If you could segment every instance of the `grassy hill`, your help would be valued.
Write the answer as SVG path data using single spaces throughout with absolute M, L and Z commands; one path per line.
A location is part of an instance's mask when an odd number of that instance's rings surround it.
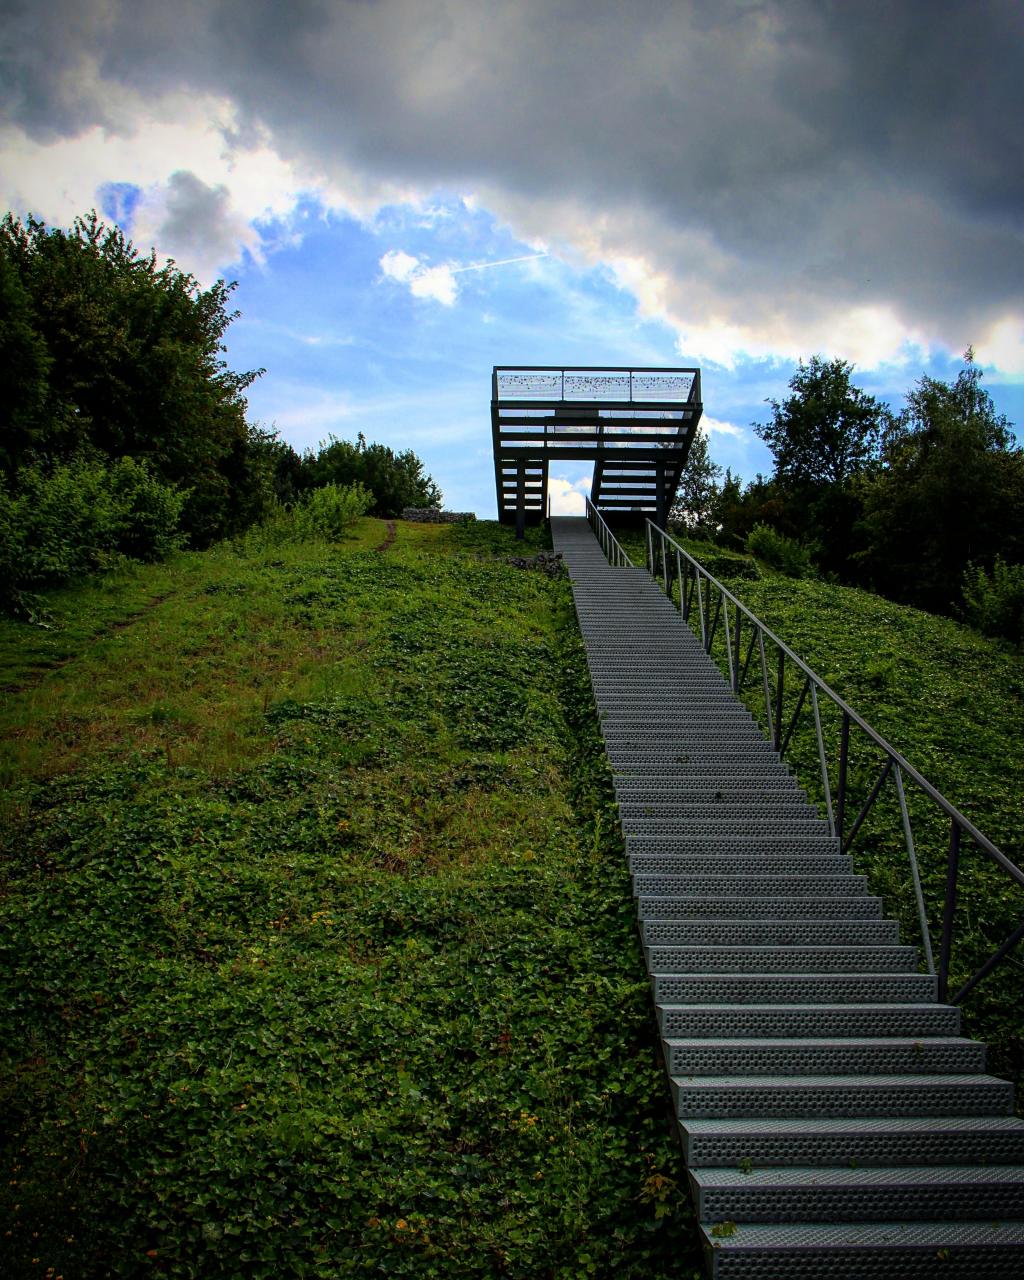
M 482 1276 L 685 1276 L 696 1261 L 629 895 L 567 582 L 504 563 L 515 547 L 506 529 L 401 525 L 391 546 L 383 521 L 364 520 L 342 546 L 242 544 L 189 555 L 56 595 L 47 602 L 55 628 L 0 623 L 3 756 L 0 1042 L 4 1144 L 0 1270 L 5 1276 Z
M 606 774 L 567 582 L 505 563 L 523 548 L 497 526 L 400 526 L 392 543 L 383 521 L 363 520 L 344 545 L 261 545 L 259 536 L 59 593 L 48 600 L 50 627 L 0 622 L 2 833 L 0 1045 L 5 1169 L 0 1274 L 15 1276 L 321 1276 L 687 1277 L 698 1264 Z M 733 578 L 734 589 L 1012 856 L 1020 857 L 1024 661 L 953 623 L 823 583 Z M 957 973 L 1020 919 L 1022 895 L 966 857 Z M 1023 1061 L 1017 956 L 970 1001 L 971 1026 L 993 1042 L 993 1069 L 1019 1076 Z M 856 856 L 915 937 L 905 860 L 889 802 Z M 945 857 L 944 832 L 913 807 L 927 889 L 939 902 Z M 814 783 L 813 741 L 796 738 L 793 758 Z

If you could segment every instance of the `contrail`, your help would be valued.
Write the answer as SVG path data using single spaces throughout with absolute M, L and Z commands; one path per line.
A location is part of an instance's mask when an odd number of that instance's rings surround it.
M 539 259 L 548 256 L 547 252 L 543 252 L 501 260 L 484 262 L 451 269 L 452 274 L 475 270 L 479 270 L 498 266 Z

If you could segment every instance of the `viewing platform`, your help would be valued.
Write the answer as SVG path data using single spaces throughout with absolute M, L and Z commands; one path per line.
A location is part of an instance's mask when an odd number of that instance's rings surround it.
M 527 524 L 538 524 L 546 515 L 550 462 L 587 461 L 595 464 L 590 499 L 611 525 L 642 524 L 648 517 L 665 525 L 702 412 L 700 372 L 697 368 L 566 367 L 495 366 L 492 375 L 491 413 L 498 514 L 501 523 L 515 524 L 520 535 Z

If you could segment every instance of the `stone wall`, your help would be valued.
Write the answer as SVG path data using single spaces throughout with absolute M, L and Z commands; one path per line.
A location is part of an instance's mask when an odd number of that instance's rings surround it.
M 430 523 L 461 523 L 475 520 L 475 513 L 446 511 L 429 508 L 422 508 L 406 507 L 401 514 L 401 519 L 407 521 Z

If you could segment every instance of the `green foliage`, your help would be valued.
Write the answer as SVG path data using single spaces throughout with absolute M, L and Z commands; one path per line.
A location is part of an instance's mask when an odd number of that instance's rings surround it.
M 405 507 L 440 508 L 443 496 L 432 479 L 423 473 L 423 462 L 410 449 L 397 453 L 387 446 L 375 443 L 368 444 L 360 432 L 354 443 L 331 437 L 327 443 L 322 445 L 316 455 L 308 454 L 301 460 L 300 483 L 306 487 L 317 487 L 332 483 L 342 485 L 361 484 L 375 496 L 371 514 L 381 517 L 397 517 Z
M 966 618 L 985 635 L 1004 638 L 1018 645 L 1024 645 L 1024 565 L 1010 565 L 997 555 L 990 573 L 975 566 L 969 566 L 964 576 L 963 594 Z
M 374 495 L 357 481 L 346 485 L 328 484 L 308 492 L 297 505 L 294 514 L 295 527 L 300 537 L 335 539 L 342 537 L 346 528 L 370 509 L 374 503 Z
M 746 540 L 746 551 L 772 568 L 792 578 L 802 578 L 814 576 L 809 550 L 793 539 L 780 534 L 768 525 L 758 524 L 751 531 Z
M 1024 449 L 1015 446 L 1009 422 L 996 412 L 990 397 L 980 386 L 981 373 L 968 350 L 965 367 L 952 385 L 925 376 L 908 398 L 908 409 L 893 429 L 886 446 L 883 467 L 862 483 L 864 547 L 857 559 L 863 579 L 888 596 L 938 612 L 954 612 L 967 564 L 990 566 L 998 554 L 1011 562 L 1024 561 Z
M 698 432 L 692 443 L 671 514 L 671 520 L 692 537 L 712 536 L 716 523 L 716 501 L 719 491 L 718 481 L 723 469 L 710 458 L 707 432 Z
M 104 570 L 122 556 L 144 561 L 162 558 L 180 545 L 178 521 L 186 495 L 159 482 L 145 465 L 127 456 L 109 464 L 97 459 L 79 459 L 47 469 L 36 466 L 21 470 L 18 491 L 12 495 L 0 483 L 0 601 L 7 607 L 17 607 L 24 592 L 55 586 L 79 575 Z
M 851 384 L 852 364 L 840 359 L 826 360 L 815 354 L 806 365 L 801 361 L 789 384 L 792 394 L 785 401 L 768 400 L 773 412 L 770 423 L 755 426 L 758 435 L 768 444 L 775 460 L 775 475 L 788 488 L 841 486 L 876 458 L 886 417 L 883 405 Z
M 182 511 L 182 526 L 198 546 L 243 528 L 253 517 L 269 484 L 245 419 L 244 391 L 261 371 L 236 374 L 222 360 L 223 337 L 234 315 L 226 309 L 232 288 L 221 280 L 206 290 L 170 262 L 158 268 L 154 255 L 141 256 L 118 228 L 108 228 L 93 214 L 75 221 L 70 231 L 49 228 L 31 217 L 25 225 L 9 214 L 0 223 L 0 296 L 7 316 L 0 325 L 0 355 L 6 372 L 0 384 L 1 468 L 16 488 L 21 469 L 43 460 L 66 461 L 85 452 L 146 461 L 160 482 L 176 486 L 188 495 Z
M 513 531 L 480 522 L 464 527 L 402 525 L 385 555 L 381 522 L 362 520 L 343 545 L 221 546 L 51 598 L 69 628 L 52 634 L 0 621 L 0 653 L 37 655 L 32 669 L 5 668 L 5 680 L 21 688 L 0 709 L 8 759 L 0 909 L 0 1101 L 6 1117 L 0 1269 L 5 1275 L 254 1276 L 538 1277 L 622 1274 L 624 1280 L 695 1276 L 699 1250 L 665 1106 L 665 1088 L 611 790 L 567 583 L 505 565 Z

